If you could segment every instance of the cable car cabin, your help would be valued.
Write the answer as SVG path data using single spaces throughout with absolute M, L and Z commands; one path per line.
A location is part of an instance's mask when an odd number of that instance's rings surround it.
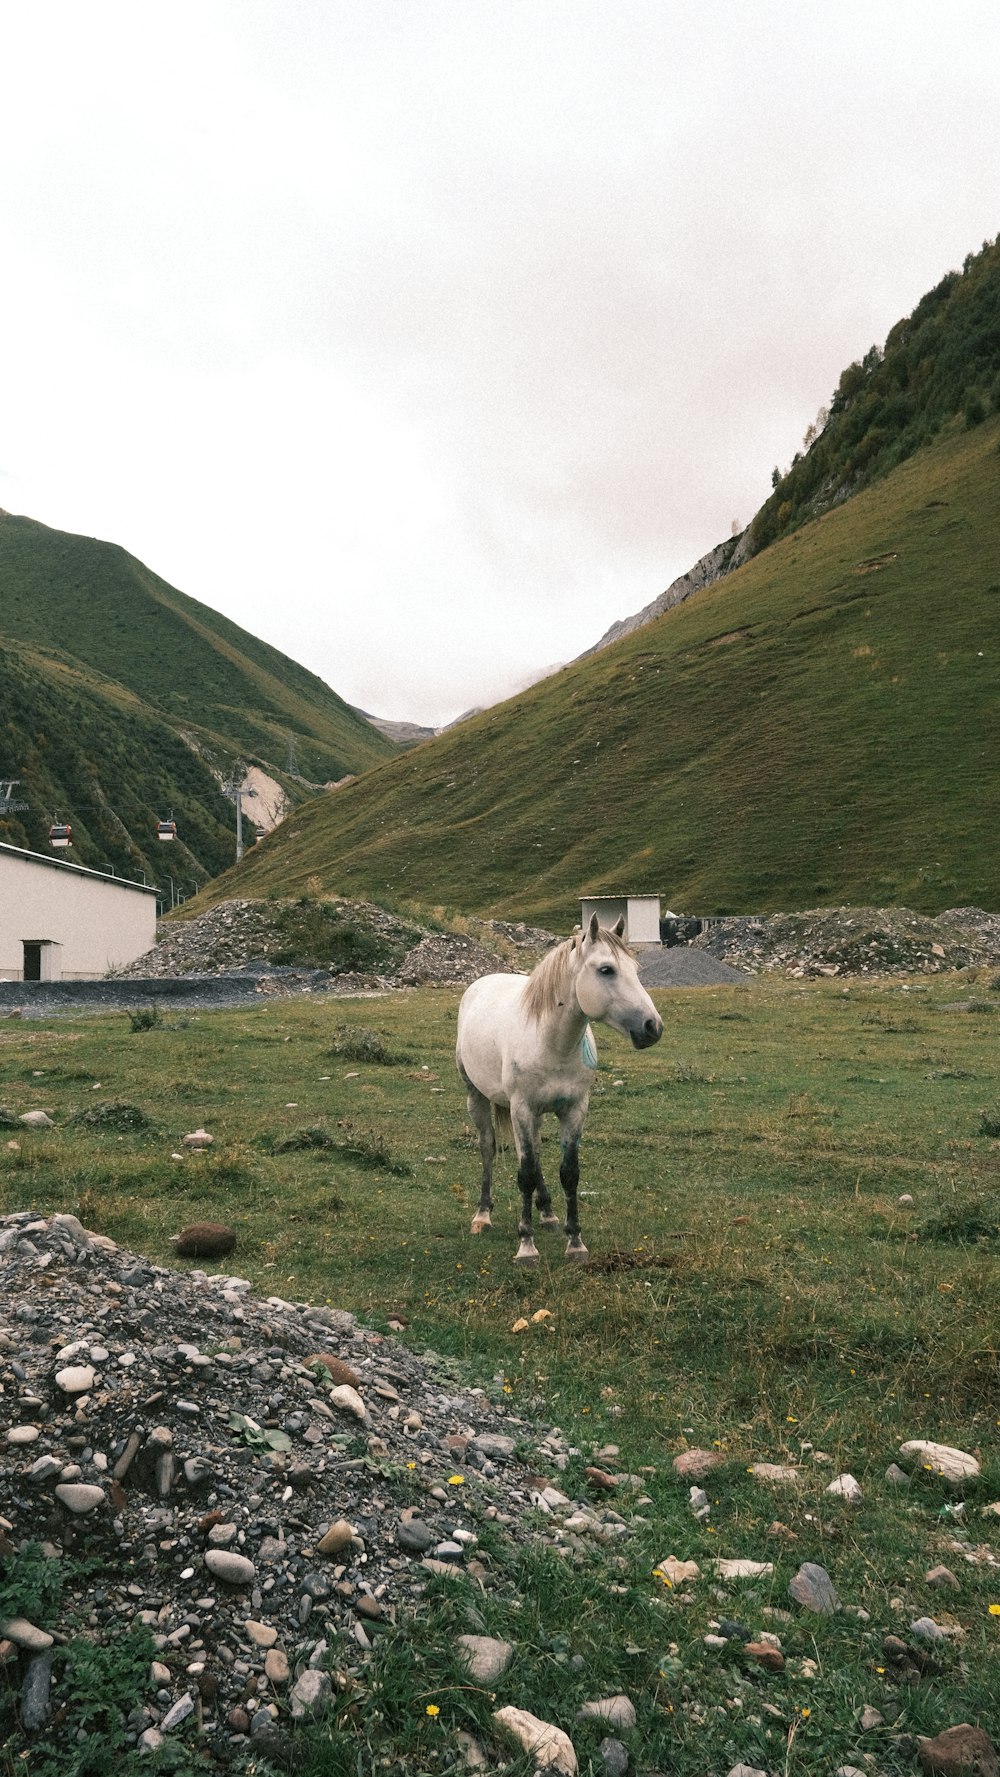
M 177 835 L 176 823 L 172 820 L 162 820 L 157 823 L 157 836 L 160 841 L 167 842 L 175 841 Z
M 49 841 L 53 848 L 65 848 L 72 845 L 71 825 L 62 823 L 53 823 L 49 830 Z

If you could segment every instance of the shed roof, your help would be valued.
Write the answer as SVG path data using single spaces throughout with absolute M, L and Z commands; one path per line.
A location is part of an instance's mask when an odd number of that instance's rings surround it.
M 138 882 L 102 871 L 96 871 L 80 865 L 0 842 L 0 854 L 32 864 L 89 878 L 99 883 L 104 883 L 156 896 L 159 892 L 156 886 Z

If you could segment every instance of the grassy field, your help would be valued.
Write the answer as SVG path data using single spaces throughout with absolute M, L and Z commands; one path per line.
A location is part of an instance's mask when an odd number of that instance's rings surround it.
M 489 1632 L 512 1634 L 528 1650 L 518 1699 L 550 1719 L 572 1719 L 573 1698 L 625 1690 L 638 1700 L 643 1768 L 723 1772 L 740 1759 L 767 1769 L 828 1772 L 871 1751 L 880 1770 L 910 1770 L 913 1750 L 894 1738 L 973 1720 L 995 1729 L 1000 1670 L 1000 1522 L 980 1509 L 1000 1496 L 1000 1379 L 996 1311 L 1000 1281 L 1000 993 L 987 973 L 908 983 L 765 982 L 657 996 L 667 1029 L 659 1047 L 639 1055 L 605 1032 L 583 1155 L 583 1226 L 593 1263 L 582 1271 L 561 1263 L 562 1237 L 545 1235 L 540 1270 L 517 1273 L 513 1163 L 501 1164 L 492 1238 L 468 1235 L 479 1170 L 452 1061 L 456 992 L 423 991 L 358 1002 L 273 1001 L 253 1011 L 170 1019 L 138 1031 L 124 1014 L 0 1027 L 0 1103 L 11 1113 L 45 1107 L 59 1126 L 40 1133 L 7 1129 L 0 1144 L 0 1208 L 62 1209 L 165 1264 L 169 1234 L 195 1218 L 228 1219 L 240 1232 L 235 1268 L 263 1291 L 350 1308 L 376 1328 L 402 1317 L 409 1342 L 448 1354 L 531 1422 L 558 1423 L 583 1452 L 570 1480 L 607 1440 L 622 1447 L 613 1467 L 653 1466 L 644 1521 L 625 1545 L 625 1573 L 539 1559 L 489 1598 Z M 947 1487 L 920 1471 L 902 1493 L 884 1479 L 902 1440 L 920 1436 L 981 1453 L 983 1473 L 956 1519 Z M 683 1558 L 745 1556 L 774 1562 L 773 1576 L 720 1593 L 703 1577 L 686 1607 L 649 1576 L 667 1553 Z M 714 1614 L 779 1629 L 788 1661 L 784 1674 L 749 1673 L 734 1649 L 721 1658 L 701 1641 Z M 923 1614 L 961 1626 L 916 1684 L 896 1685 L 881 1645 Z M 826 1565 L 844 1602 L 870 1614 L 768 1619 L 766 1610 L 788 1608 L 788 1580 L 805 1559 Z M 709 1483 L 710 1521 L 696 1523 L 670 1458 L 690 1444 L 719 1449 L 727 1459 Z M 403 1651 L 383 1653 L 386 1733 L 409 1696 Z M 800 1484 L 775 1490 L 747 1472 L 756 1460 L 797 1465 Z M 170 1159 L 181 1136 L 202 1123 L 216 1137 L 212 1153 Z M 852 1509 L 823 1491 L 844 1470 L 861 1482 L 865 1503 Z M 455 1605 L 435 1599 L 428 1644 L 455 1632 Z M 923 1575 L 941 1561 L 957 1575 L 959 1591 L 934 1592 Z M 122 1104 L 140 1107 L 152 1125 L 143 1136 L 123 1132 Z M 886 1726 L 862 1735 L 855 1718 L 866 1702 L 884 1713 Z M 513 1322 L 544 1306 L 552 1317 L 515 1334 Z M 411 1722 L 416 1771 L 427 1723 Z M 459 1725 L 478 1725 L 467 1698 Z M 582 1679 L 566 1653 L 586 1656 Z

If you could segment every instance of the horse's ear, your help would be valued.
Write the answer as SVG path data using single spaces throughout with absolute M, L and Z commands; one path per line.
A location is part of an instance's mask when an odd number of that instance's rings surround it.
M 624 916 L 620 916 L 614 928 L 615 935 L 620 938 L 624 937 L 625 927 L 625 920 Z
M 596 941 L 600 928 L 597 914 L 593 913 L 591 919 L 588 934 L 591 942 Z

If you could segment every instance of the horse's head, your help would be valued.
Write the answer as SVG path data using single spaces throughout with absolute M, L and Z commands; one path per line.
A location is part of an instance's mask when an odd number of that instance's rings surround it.
M 636 1049 L 654 1045 L 662 1036 L 663 1024 L 649 995 L 640 982 L 635 961 L 623 940 L 624 921 L 620 920 L 613 930 L 601 927 L 595 913 L 587 930 L 578 937 L 575 991 L 580 1009 L 589 1020 L 606 1023 L 629 1037 Z

